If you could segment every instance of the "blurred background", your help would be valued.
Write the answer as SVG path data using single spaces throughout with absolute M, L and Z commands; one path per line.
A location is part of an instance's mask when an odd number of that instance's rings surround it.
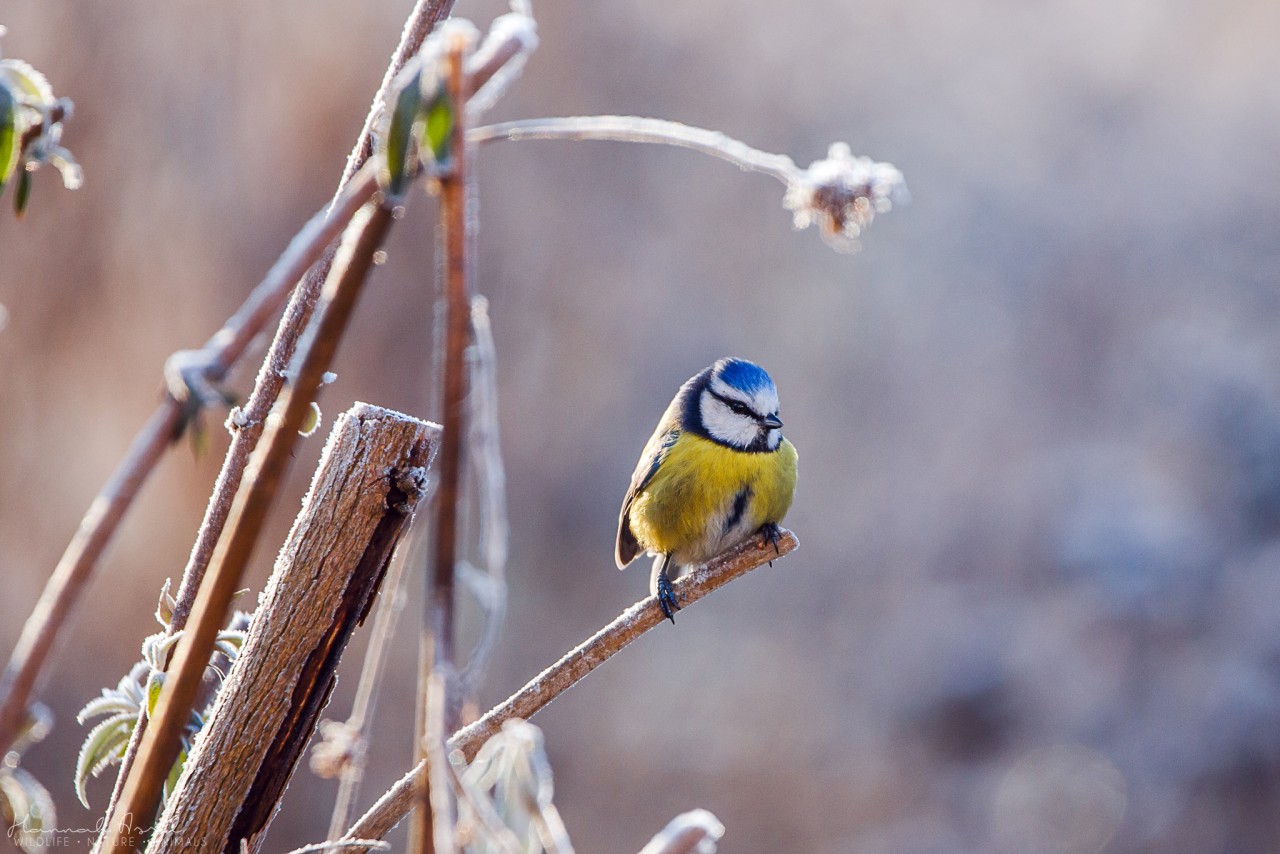
M 682 150 L 600 143 L 500 143 L 481 152 L 478 289 L 492 299 L 511 516 L 510 613 L 480 704 L 497 702 L 647 591 L 647 569 L 613 570 L 615 513 L 642 445 L 678 384 L 719 356 L 758 360 L 779 383 L 788 435 L 801 451 L 800 491 L 788 520 L 803 546 L 655 630 L 538 715 L 556 775 L 557 803 L 580 852 L 634 852 L 677 812 L 705 806 L 727 824 L 724 852 L 1255 852 L 1280 845 L 1280 51 L 1280 6 L 1267 2 L 816 0 L 800 3 L 610 1 L 537 5 L 542 46 L 491 119 L 607 112 L 655 115 L 715 128 L 807 165 L 837 140 L 904 170 L 913 204 L 876 220 L 856 256 L 833 253 L 813 231 L 793 232 L 776 182 Z M 411 4 L 337 2 L 107 5 L 8 0 L 3 55 L 31 61 L 77 108 L 63 140 L 85 166 L 85 188 L 67 193 L 51 172 L 38 173 L 26 220 L 0 214 L 0 435 L 0 649 L 6 657 L 79 518 L 158 399 L 163 358 L 204 341 L 242 300 L 308 216 L 328 200 Z M 106 780 L 90 785 L 91 813 L 74 800 L 75 711 L 134 662 L 164 579 L 180 573 L 226 443 L 214 412 L 208 453 L 175 448 L 148 487 L 91 588 L 43 695 L 58 716 L 53 734 L 23 759 L 57 798 L 62 826 L 90 827 L 110 794 Z M 399 226 L 322 400 L 327 421 L 358 399 L 428 416 L 434 207 L 419 191 Z M 362 810 L 410 761 L 416 642 L 405 620 L 378 713 Z M 336 786 L 300 767 L 267 845 L 274 852 L 322 839 Z M 258 590 L 318 454 L 327 427 L 299 448 L 291 486 L 251 578 Z M 357 669 L 349 666 L 327 716 L 347 716 Z M 502 4 L 461 1 L 455 11 L 484 25 Z M 256 364 L 230 382 L 247 394 Z

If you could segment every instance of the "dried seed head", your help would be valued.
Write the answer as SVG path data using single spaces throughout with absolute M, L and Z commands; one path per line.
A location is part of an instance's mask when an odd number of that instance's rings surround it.
M 783 206 L 793 211 L 795 228 L 802 229 L 817 223 L 825 241 L 838 251 L 856 251 L 859 247 L 857 239 L 878 213 L 888 212 L 895 202 L 902 204 L 908 199 L 902 173 L 891 164 L 853 155 L 846 143 L 833 143 L 826 159 L 816 161 L 795 176 L 788 186 Z

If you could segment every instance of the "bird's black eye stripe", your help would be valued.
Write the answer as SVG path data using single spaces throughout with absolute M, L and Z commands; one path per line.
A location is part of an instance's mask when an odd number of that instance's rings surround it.
M 726 405 L 735 413 L 749 416 L 756 420 L 761 420 L 761 416 L 757 415 L 752 409 L 742 402 L 728 398 L 718 393 L 711 389 L 707 391 L 715 398 Z

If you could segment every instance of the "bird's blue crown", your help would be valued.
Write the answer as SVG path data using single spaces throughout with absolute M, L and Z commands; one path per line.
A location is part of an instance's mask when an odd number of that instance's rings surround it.
M 740 390 L 746 394 L 752 395 L 761 390 L 774 387 L 774 383 L 766 371 L 753 363 L 742 359 L 734 358 L 726 358 L 718 361 L 715 365 L 712 372 L 713 376 L 718 377 L 729 386 Z

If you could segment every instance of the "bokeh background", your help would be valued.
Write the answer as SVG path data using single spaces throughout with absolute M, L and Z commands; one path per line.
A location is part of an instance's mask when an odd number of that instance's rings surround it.
M 480 702 L 496 702 L 645 592 L 647 570 L 611 568 L 616 509 L 642 444 L 678 383 L 722 354 L 757 359 L 779 382 L 788 434 L 801 451 L 801 487 L 790 517 L 801 551 L 727 588 L 629 649 L 539 715 L 556 775 L 557 802 L 580 852 L 634 852 L 675 813 L 702 805 L 726 822 L 725 852 L 1257 852 L 1280 846 L 1280 53 L 1280 6 L 1270 2 L 815 0 L 800 3 L 607 1 L 537 4 L 543 45 L 493 118 L 628 112 L 708 125 L 808 164 L 837 139 L 905 171 L 914 201 L 875 222 L 859 255 L 837 255 L 813 231 L 793 232 L 776 183 L 681 150 L 596 143 L 499 143 L 480 155 L 479 289 L 492 300 L 511 513 L 510 614 Z M 77 105 L 64 140 L 85 166 L 86 186 L 71 194 L 40 173 L 25 222 L 0 215 L 0 299 L 10 315 L 0 338 L 0 644 L 6 655 L 79 518 L 157 399 L 164 356 L 203 341 L 246 295 L 302 222 L 328 199 L 410 5 L 406 2 L 92 4 L 6 0 L 4 55 L 29 60 Z M 56 730 L 23 760 L 55 793 L 64 827 L 93 826 L 71 791 L 80 706 L 133 662 L 164 578 L 179 574 L 225 445 L 214 413 L 209 453 L 176 448 L 148 487 L 82 606 L 43 696 L 57 714 Z M 397 230 L 323 400 L 328 417 L 360 399 L 428 415 L 434 212 L 420 192 Z M 363 806 L 408 766 L 416 641 L 404 630 L 380 704 Z M 276 852 L 323 838 L 335 785 L 300 769 L 267 846 Z M 272 541 L 278 543 L 322 442 L 303 445 Z M 485 23 L 502 5 L 461 0 L 456 12 Z M 345 718 L 356 679 L 349 668 L 329 714 Z M 269 543 L 255 560 L 255 590 L 273 557 Z M 89 793 L 100 810 L 110 785 L 98 780 Z M 247 391 L 252 366 L 231 383 Z

